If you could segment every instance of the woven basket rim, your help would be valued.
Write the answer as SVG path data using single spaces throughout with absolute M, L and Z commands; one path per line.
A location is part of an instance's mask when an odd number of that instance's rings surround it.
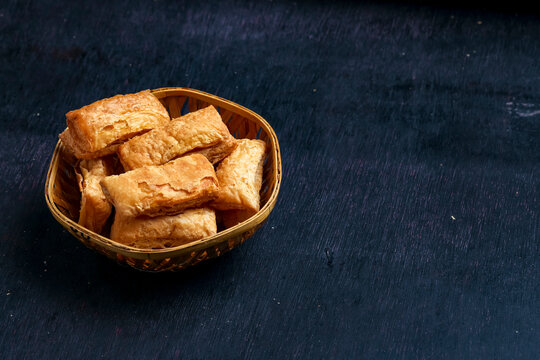
M 48 169 L 45 187 L 45 198 L 47 205 L 53 216 L 59 223 L 71 232 L 70 228 L 85 234 L 89 241 L 112 252 L 133 258 L 154 260 L 168 258 L 191 251 L 196 252 L 208 247 L 244 233 L 254 228 L 266 219 L 275 206 L 280 188 L 282 176 L 281 156 L 277 136 L 268 122 L 258 114 L 247 108 L 226 99 L 198 90 L 180 87 L 168 87 L 150 90 L 158 99 L 171 96 L 188 96 L 198 98 L 204 101 L 211 100 L 220 104 L 218 106 L 242 115 L 256 121 L 266 132 L 272 145 L 272 155 L 274 162 L 274 185 L 271 194 L 266 203 L 258 212 L 247 220 L 232 227 L 219 232 L 212 236 L 186 244 L 174 247 L 162 249 L 140 249 L 115 242 L 108 238 L 93 232 L 83 227 L 63 214 L 53 200 L 53 186 L 58 170 L 58 159 L 62 145 L 61 139 L 57 143 Z

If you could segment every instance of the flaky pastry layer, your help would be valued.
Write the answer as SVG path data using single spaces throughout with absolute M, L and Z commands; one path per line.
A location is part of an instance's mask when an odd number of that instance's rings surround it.
M 219 215 L 224 227 L 229 228 L 234 226 L 248 219 L 252 216 L 256 214 L 256 211 L 250 210 L 226 210 L 224 211 L 220 211 Z
M 81 198 L 80 211 L 78 223 L 82 226 L 94 232 L 99 233 L 101 232 L 112 211 L 112 206 L 107 200 L 100 185 L 100 181 L 104 178 L 114 173 L 114 166 L 111 158 L 100 158 L 92 160 L 84 160 L 80 161 L 76 174 L 79 181 L 79 187 L 81 191 Z
M 216 234 L 217 230 L 216 223 L 216 218 L 214 210 L 209 208 L 198 208 L 194 209 L 189 209 L 180 214 L 168 216 L 150 217 L 143 216 L 137 217 L 125 217 L 117 213 L 111 229 L 111 240 L 130 246 L 143 249 L 155 249 L 172 247 L 182 245 L 188 243 Z
M 258 212 L 260 205 L 260 196 L 259 192 L 262 185 L 263 169 L 266 148 L 266 144 L 263 140 L 237 139 L 238 147 L 218 165 L 216 172 L 220 187 L 217 198 L 211 203 L 214 208 L 221 210 L 248 210 L 254 212 Z
M 188 156 L 182 157 L 160 166 L 146 166 L 118 175 L 105 177 L 100 183 L 106 196 L 114 205 L 117 213 L 123 216 L 133 216 L 145 215 L 150 216 L 171 215 L 176 214 L 187 208 L 198 206 L 215 198 L 218 190 L 218 181 L 212 165 L 205 157 L 199 154 L 195 154 Z
M 160 102 L 148 89 L 134 94 L 118 95 L 113 97 L 100 100 L 76 110 L 71 111 L 66 114 L 68 128 L 59 136 L 63 143 L 79 158 L 90 159 L 113 153 L 120 143 L 134 136 L 168 123 L 170 119 L 168 112 Z
M 172 120 L 163 127 L 156 128 L 140 136 L 135 137 L 120 146 L 118 150 L 119 157 L 126 170 L 149 165 L 158 165 L 163 164 L 170 160 L 187 153 L 199 153 L 207 157 L 210 162 L 216 163 L 233 151 L 236 146 L 236 140 L 229 132 L 216 109 L 212 106 L 207 107 Z

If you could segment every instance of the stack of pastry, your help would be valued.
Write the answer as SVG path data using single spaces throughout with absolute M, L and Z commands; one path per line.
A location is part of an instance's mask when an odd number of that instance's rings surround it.
M 110 238 L 119 243 L 143 249 L 174 247 L 217 234 L 216 211 L 224 226 L 229 227 L 247 219 L 259 210 L 265 145 L 262 140 L 235 139 L 229 132 L 216 109 L 211 106 L 171 120 L 166 109 L 148 90 L 133 94 L 121 95 L 101 100 L 66 114 L 68 128 L 60 136 L 63 144 L 80 160 L 75 167 L 81 193 L 79 224 L 94 232 L 103 234 L 114 207 L 114 220 L 110 229 Z

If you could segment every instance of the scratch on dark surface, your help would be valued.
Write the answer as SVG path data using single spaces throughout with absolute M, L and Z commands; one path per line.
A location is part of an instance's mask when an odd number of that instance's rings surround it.
M 334 266 L 333 265 L 334 254 L 333 251 L 328 248 L 325 248 L 325 253 L 327 260 L 327 265 L 330 267 Z

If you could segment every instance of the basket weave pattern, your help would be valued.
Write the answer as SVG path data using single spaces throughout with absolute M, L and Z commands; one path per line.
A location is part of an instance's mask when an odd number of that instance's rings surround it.
M 142 250 L 116 243 L 77 224 L 80 202 L 80 195 L 73 167 L 75 160 L 66 150 L 60 140 L 55 149 L 48 172 L 45 188 L 45 198 L 48 206 L 55 219 L 86 246 L 118 262 L 140 270 L 151 271 L 176 271 L 196 264 L 204 260 L 214 258 L 240 245 L 263 225 L 275 205 L 281 182 L 281 160 L 278 140 L 270 125 L 259 115 L 237 104 L 210 94 L 188 88 L 164 88 L 151 91 L 168 110 L 172 119 L 211 105 L 215 106 L 232 135 L 238 138 L 261 139 L 267 143 L 267 152 L 264 164 L 263 181 L 261 192 L 261 210 L 248 220 L 213 236 L 188 244 L 168 249 Z

